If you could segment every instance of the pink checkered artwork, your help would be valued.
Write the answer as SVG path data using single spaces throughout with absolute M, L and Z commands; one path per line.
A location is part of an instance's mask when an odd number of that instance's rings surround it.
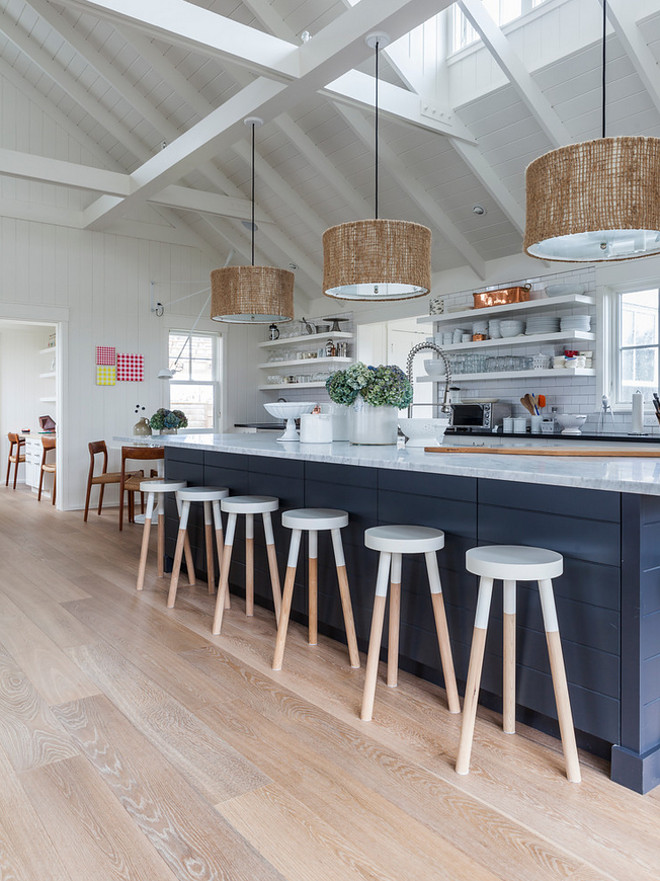
M 115 366 L 116 362 L 116 351 L 115 347 L 103 346 L 96 346 L 96 365 Z
M 117 353 L 117 381 L 136 382 L 142 382 L 144 369 L 143 362 L 143 356 L 139 354 L 133 354 Z

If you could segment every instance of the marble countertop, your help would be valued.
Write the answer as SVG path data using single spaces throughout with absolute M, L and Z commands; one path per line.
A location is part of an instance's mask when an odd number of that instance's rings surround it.
M 115 441 L 136 445 L 140 443 L 151 445 L 318 462 L 376 468 L 383 468 L 541 484 L 567 486 L 643 494 L 660 495 L 660 448 L 658 458 L 608 458 L 608 449 L 622 450 L 622 443 L 593 445 L 602 448 L 604 457 L 588 458 L 500 455 L 481 453 L 427 453 L 420 449 L 408 449 L 391 446 L 357 446 L 344 442 L 323 444 L 279 443 L 269 434 L 189 434 L 139 438 L 131 436 L 115 437 Z M 549 440 L 547 446 L 561 446 Z M 635 445 L 632 441 L 629 445 L 634 450 Z

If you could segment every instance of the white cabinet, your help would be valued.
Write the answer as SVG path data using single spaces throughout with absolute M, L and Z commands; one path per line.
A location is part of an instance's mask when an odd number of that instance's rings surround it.
M 340 369 L 353 362 L 351 350 L 354 334 L 346 331 L 338 331 L 319 334 L 307 334 L 259 343 L 259 348 L 269 351 L 268 360 L 258 364 L 259 369 L 266 372 L 267 382 L 259 385 L 259 390 L 277 390 L 293 388 L 324 388 L 326 379 L 334 369 Z M 327 356 L 323 353 L 329 340 L 333 343 L 336 351 L 345 351 L 345 354 Z
M 25 436 L 25 483 L 35 491 L 38 489 L 42 451 L 41 436 Z
M 468 309 L 457 312 L 426 316 L 417 319 L 417 324 L 430 325 L 437 331 L 446 330 L 486 318 L 525 317 L 543 312 L 564 313 L 577 306 L 591 307 L 595 305 L 595 298 L 581 294 L 571 294 L 564 296 L 477 309 Z M 543 334 L 522 334 L 513 337 L 465 342 L 440 346 L 448 356 L 455 352 L 475 353 L 493 350 L 493 354 L 504 347 L 554 343 L 574 343 L 576 348 L 585 349 L 583 344 L 595 341 L 596 335 L 592 332 L 572 330 Z M 563 368 L 559 370 L 543 368 L 517 370 L 498 370 L 483 372 L 454 374 L 457 381 L 492 381 L 523 377 L 594 376 L 596 371 L 592 368 Z M 444 382 L 444 375 L 416 377 L 419 382 Z

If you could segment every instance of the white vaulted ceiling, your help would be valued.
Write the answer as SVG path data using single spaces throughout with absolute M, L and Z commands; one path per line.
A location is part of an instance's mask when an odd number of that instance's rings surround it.
M 499 29 L 477 0 L 461 0 L 460 5 L 484 39 L 447 59 L 447 0 L 59 0 L 0 0 L 0 76 L 3 82 L 0 135 L 0 215 L 197 245 L 222 263 L 233 248 L 235 263 L 249 259 L 249 233 L 241 222 L 249 217 L 250 173 L 249 131 L 241 120 L 256 113 L 266 121 L 257 133 L 257 262 L 296 267 L 298 295 L 320 294 L 323 229 L 346 220 L 372 216 L 374 179 L 372 54 L 363 35 L 381 29 L 400 39 L 382 54 L 380 216 L 419 221 L 433 229 L 433 271 L 469 266 L 479 279 L 487 261 L 520 253 L 524 221 L 524 173 L 527 163 L 556 145 L 600 136 L 600 1 L 596 0 L 548 0 L 528 16 Z M 608 134 L 660 135 L 660 0 L 609 0 L 608 69 Z M 480 218 L 471 209 L 477 202 L 488 209 Z

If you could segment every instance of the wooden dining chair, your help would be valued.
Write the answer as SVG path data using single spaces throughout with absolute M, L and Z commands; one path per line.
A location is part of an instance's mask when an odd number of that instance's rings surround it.
M 121 484 L 121 472 L 107 472 L 108 458 L 107 444 L 104 440 L 87 443 L 90 456 L 90 462 L 87 483 L 84 513 L 84 522 L 87 522 L 92 486 L 96 485 L 100 486 L 97 515 L 101 515 L 105 486 L 109 484 Z M 94 475 L 97 455 L 102 455 L 102 469 L 100 473 Z M 142 476 L 142 471 L 135 471 L 126 474 L 126 478 Z
M 119 531 L 123 529 L 124 492 L 128 492 L 128 516 L 129 522 L 134 522 L 134 492 L 140 492 L 140 484 L 151 478 L 146 478 L 142 470 L 138 472 L 128 472 L 125 465 L 128 460 L 151 461 L 164 459 L 164 447 L 132 446 L 123 446 L 121 450 L 121 464 L 119 514 Z M 155 479 L 158 475 L 153 469 L 150 477 Z M 141 493 L 142 505 L 142 510 L 144 513 L 144 495 Z
M 25 439 L 16 433 L 9 432 L 8 435 L 9 444 L 10 444 L 8 457 L 6 481 L 6 486 L 9 485 L 10 470 L 13 463 L 15 467 L 14 470 L 13 489 L 16 489 L 17 476 L 19 464 L 25 462 Z M 14 446 L 17 449 L 14 451 Z
M 56 450 L 56 437 L 42 436 L 42 456 L 40 470 L 40 475 L 38 491 L 38 501 L 41 500 L 44 473 L 49 473 L 53 475 L 52 496 L 51 502 L 54 506 L 56 499 L 56 464 L 54 461 L 48 462 L 47 458 L 50 450 Z

